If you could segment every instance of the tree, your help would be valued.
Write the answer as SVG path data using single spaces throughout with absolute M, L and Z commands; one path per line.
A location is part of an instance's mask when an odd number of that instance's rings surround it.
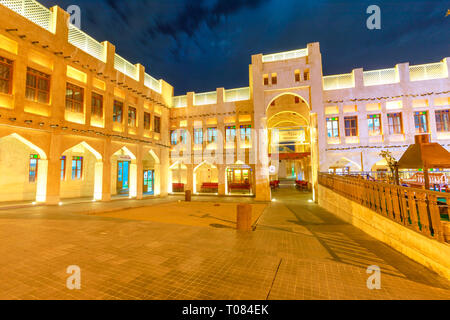
M 386 150 L 382 150 L 379 155 L 386 161 L 390 171 L 391 171 L 392 174 L 390 178 L 389 178 L 391 182 L 398 184 L 398 176 L 397 161 L 393 156 L 391 152 Z

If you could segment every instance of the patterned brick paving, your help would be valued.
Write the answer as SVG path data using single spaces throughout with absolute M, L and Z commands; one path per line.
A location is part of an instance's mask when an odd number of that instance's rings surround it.
M 78 214 L 86 210 L 110 210 L 175 201 L 176 198 L 146 200 L 142 202 L 129 200 L 103 204 L 72 204 L 60 207 L 35 207 L 0 211 L 0 299 L 305 299 L 450 299 L 450 285 L 448 281 L 333 216 L 307 200 L 311 196 L 291 190 L 281 190 L 274 193 L 277 200 L 268 207 L 260 219 L 256 231 L 242 234 L 233 230 L 111 218 Z M 366 286 L 366 267 L 377 264 L 382 270 L 381 290 L 369 290 Z M 77 264 L 81 269 L 81 290 L 66 289 L 66 267 Z M 227 198 L 227 202 L 252 201 L 247 199 Z M 212 201 L 207 197 L 197 197 L 195 201 Z

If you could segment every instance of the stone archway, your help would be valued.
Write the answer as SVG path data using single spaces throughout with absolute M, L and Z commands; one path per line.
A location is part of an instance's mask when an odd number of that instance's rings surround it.
M 48 163 L 47 155 L 43 149 L 16 133 L 1 137 L 0 139 L 0 189 L 4 191 L 0 194 L 0 201 L 35 201 L 40 203 L 47 201 L 47 185 Z
M 137 197 L 137 162 L 136 155 L 132 152 L 125 146 L 123 146 L 111 155 L 111 161 L 111 194 L 119 196 L 127 196 L 130 198 Z
M 160 160 L 154 150 L 150 150 L 147 152 L 145 152 L 142 161 L 144 173 L 143 174 L 143 195 L 161 195 L 161 165 Z
M 300 95 L 293 93 L 282 93 L 271 99 L 266 110 L 269 147 L 269 154 L 270 164 L 275 167 L 277 172 L 271 172 L 270 178 L 275 180 L 282 179 L 304 180 L 312 184 L 313 180 L 311 157 L 311 129 L 310 108 L 308 103 Z
M 194 168 L 193 173 L 193 193 L 218 193 L 218 182 L 219 174 L 217 166 L 212 164 L 207 161 L 204 161 Z M 217 183 L 217 188 L 215 187 Z
M 61 198 L 79 198 L 92 196 L 94 200 L 102 200 L 103 166 L 103 159 L 100 153 L 87 143 L 84 141 L 68 149 L 63 152 L 60 159 L 61 163 L 61 177 L 60 194 Z

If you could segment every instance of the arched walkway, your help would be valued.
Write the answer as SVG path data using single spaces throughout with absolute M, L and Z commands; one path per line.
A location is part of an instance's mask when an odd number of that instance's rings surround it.
M 193 193 L 218 193 L 218 167 L 206 161 L 204 161 L 194 168 L 193 173 L 194 174 L 193 181 Z
M 93 197 L 94 200 L 101 200 L 102 194 L 103 161 L 101 154 L 84 141 L 63 152 L 61 156 L 61 174 L 60 197 L 63 198 L 72 198 Z
M 13 201 L 27 201 L 46 202 L 48 164 L 47 155 L 44 150 L 29 141 L 18 134 L 14 133 L 0 138 L 0 190 L 3 190 L 0 194 L 0 202 Z
M 136 155 L 129 150 L 126 146 L 123 146 L 111 156 L 111 195 L 127 196 L 132 198 L 137 196 L 137 170 Z
M 267 125 L 269 136 L 269 158 L 272 171 L 269 176 L 271 180 L 287 179 L 311 181 L 312 177 L 311 170 L 311 148 L 310 125 L 310 107 L 306 100 L 301 96 L 295 93 L 282 93 L 272 99 L 266 109 L 267 121 Z
M 181 162 L 179 161 L 174 162 L 169 168 L 169 192 L 175 193 L 176 192 L 184 192 L 187 182 L 187 166 Z
M 142 162 L 143 162 L 143 171 L 144 169 L 143 176 L 143 195 L 159 195 L 161 192 L 160 188 L 161 182 L 161 178 L 160 167 L 161 167 L 159 158 L 153 150 L 150 150 L 144 154 Z

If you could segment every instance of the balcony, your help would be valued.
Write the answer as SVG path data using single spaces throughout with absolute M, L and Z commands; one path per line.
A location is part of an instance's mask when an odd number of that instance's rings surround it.
M 0 3 L 13 11 L 19 14 L 43 28 L 50 32 L 54 33 L 53 24 L 53 15 L 51 11 L 39 3 L 33 0 L 0 0 Z
M 399 77 L 398 72 L 396 68 L 389 68 L 391 69 L 386 69 L 369 71 L 363 72 L 363 76 L 364 84 L 365 86 L 382 85 L 387 84 L 398 83 L 399 81 Z
M 290 51 L 266 55 L 263 55 L 262 59 L 263 63 L 270 62 L 279 61 L 297 58 L 304 57 L 308 55 L 308 48 L 303 48 L 305 49 L 301 49 Z
M 448 71 L 446 66 L 443 61 L 437 63 L 426 64 L 420 65 L 410 66 L 409 68 L 410 76 L 410 80 L 413 81 L 427 80 L 443 78 L 448 78 Z
M 195 94 L 194 97 L 194 105 L 200 106 L 198 105 L 204 105 L 217 104 L 217 95 L 216 91 L 212 91 L 214 92 L 201 93 Z
M 139 77 L 138 68 L 117 54 L 115 54 L 115 56 L 114 65 L 115 69 L 132 78 L 137 81 L 139 81 Z
M 106 63 L 106 50 L 105 46 L 94 39 L 73 25 L 69 24 L 68 42 L 87 53 L 96 58 Z
M 328 76 L 324 76 L 323 79 L 323 84 L 324 90 L 335 90 L 340 89 L 351 88 L 355 87 L 353 73 L 347 73 L 349 74 L 344 74 Z
M 250 88 L 248 87 L 244 87 L 246 88 L 241 88 L 225 90 L 225 102 L 230 102 L 241 101 L 250 100 Z

